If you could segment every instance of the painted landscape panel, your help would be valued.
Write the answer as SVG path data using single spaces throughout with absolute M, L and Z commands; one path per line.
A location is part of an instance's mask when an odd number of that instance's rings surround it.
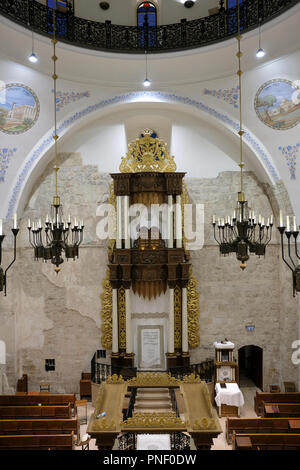
M 39 115 L 40 106 L 39 101 L 35 93 L 27 86 L 20 84 L 8 84 L 0 90 L 0 131 L 10 134 L 19 134 L 27 131 L 34 125 Z
M 288 80 L 280 79 L 276 79 L 268 82 L 261 86 L 256 95 L 255 100 L 255 109 L 258 116 L 263 123 L 276 130 L 284 130 L 289 129 L 297 125 L 300 121 L 300 90 L 295 83 Z

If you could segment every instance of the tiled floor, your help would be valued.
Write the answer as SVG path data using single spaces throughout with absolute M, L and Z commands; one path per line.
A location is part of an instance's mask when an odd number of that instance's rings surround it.
M 244 396 L 245 403 L 240 412 L 240 417 L 255 417 L 257 416 L 254 410 L 254 397 L 257 389 L 251 381 L 244 380 L 240 388 Z M 214 450 L 231 450 L 231 445 L 228 445 L 226 441 L 225 434 L 226 418 L 219 418 L 220 423 L 223 431 L 218 437 L 219 438 L 214 439 L 214 443 L 211 449 Z M 94 410 L 91 402 L 88 402 L 87 407 L 87 415 L 88 421 Z M 81 440 L 85 434 L 88 424 L 81 424 L 80 429 L 80 434 Z M 97 450 L 95 439 L 91 439 L 89 443 L 89 450 Z M 79 418 L 84 417 L 83 409 L 78 409 Z M 82 446 L 75 446 L 75 450 L 82 450 Z M 116 441 L 114 449 L 117 450 L 118 448 L 117 441 Z M 193 442 L 191 442 L 191 449 L 195 449 Z

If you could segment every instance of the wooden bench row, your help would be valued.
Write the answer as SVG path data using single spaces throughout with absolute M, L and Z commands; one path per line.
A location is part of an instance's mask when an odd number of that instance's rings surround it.
M 233 450 L 295 450 L 300 450 L 300 434 L 237 434 L 233 431 L 232 446 Z
M 254 399 L 254 408 L 257 415 L 261 416 L 263 412 L 263 403 L 300 403 L 300 392 L 278 393 L 274 393 L 256 392 Z
M 51 418 L 72 418 L 72 409 L 70 404 L 66 405 L 62 405 L 48 406 L 49 405 L 41 406 L 36 405 L 34 406 L 0 406 L 0 420 L 5 419 L 19 419 L 26 418 L 24 419 L 36 418 L 44 418 L 42 419 Z
M 237 434 L 247 434 L 262 433 L 266 434 L 279 433 L 283 434 L 292 433 L 300 433 L 300 419 L 280 418 L 227 418 L 226 425 L 226 439 L 228 444 L 231 444 L 233 432 Z
M 41 393 L 32 395 L 25 393 L 19 393 L 16 395 L 0 395 L 0 406 L 27 406 L 40 404 L 45 405 L 67 405 L 70 403 L 72 407 L 75 407 L 76 398 L 76 394 L 43 394 Z
M 264 403 L 264 405 L 262 411 L 262 417 L 281 417 L 300 418 L 300 403 Z
M 49 420 L 41 419 L 12 419 L 6 420 L 4 419 L 0 420 L 0 435 L 29 434 L 48 434 L 52 433 L 60 434 L 69 433 L 73 431 L 79 439 L 80 433 L 80 424 L 78 418 L 72 418 L 70 419 L 47 419 Z
M 67 434 L 62 434 L 46 435 L 42 434 L 38 435 L 8 435 L 0 436 L 0 450 L 73 450 L 75 445 L 73 432 Z

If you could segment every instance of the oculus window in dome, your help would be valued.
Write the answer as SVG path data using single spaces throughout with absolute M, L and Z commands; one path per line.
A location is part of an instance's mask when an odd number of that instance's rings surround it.
M 273 79 L 263 84 L 259 89 L 255 97 L 255 110 L 260 120 L 268 126 L 276 130 L 284 130 L 289 129 L 297 125 L 300 121 L 300 89 L 297 83 L 282 79 Z
M 39 116 L 40 106 L 38 98 L 32 89 L 22 84 L 14 83 L 16 84 L 8 84 L 0 89 L 0 131 L 1 131 L 7 134 L 21 134 L 29 130 L 36 122 Z

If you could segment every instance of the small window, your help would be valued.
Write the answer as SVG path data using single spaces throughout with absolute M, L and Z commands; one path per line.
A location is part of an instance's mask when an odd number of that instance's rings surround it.
M 47 0 L 47 7 L 49 8 L 48 13 L 48 30 L 49 34 L 53 35 L 53 7 L 56 11 L 56 19 L 55 17 L 56 32 L 57 36 L 63 37 L 67 37 L 68 17 L 67 15 L 69 6 L 74 9 L 73 1 L 65 0 Z
M 151 2 L 143 2 L 138 5 L 137 11 L 137 25 L 139 29 L 139 35 L 138 37 L 139 47 L 145 48 L 155 46 L 156 42 L 156 37 L 157 15 L 157 10 L 155 4 Z
M 45 362 L 45 371 L 55 371 L 55 359 L 46 359 Z
M 237 0 L 227 0 L 227 8 L 229 11 L 227 16 L 228 28 L 228 33 L 232 34 L 236 34 L 238 32 L 237 13 L 236 15 Z M 247 13 L 246 4 L 244 0 L 239 0 L 240 20 L 240 31 L 241 31 L 247 27 Z

